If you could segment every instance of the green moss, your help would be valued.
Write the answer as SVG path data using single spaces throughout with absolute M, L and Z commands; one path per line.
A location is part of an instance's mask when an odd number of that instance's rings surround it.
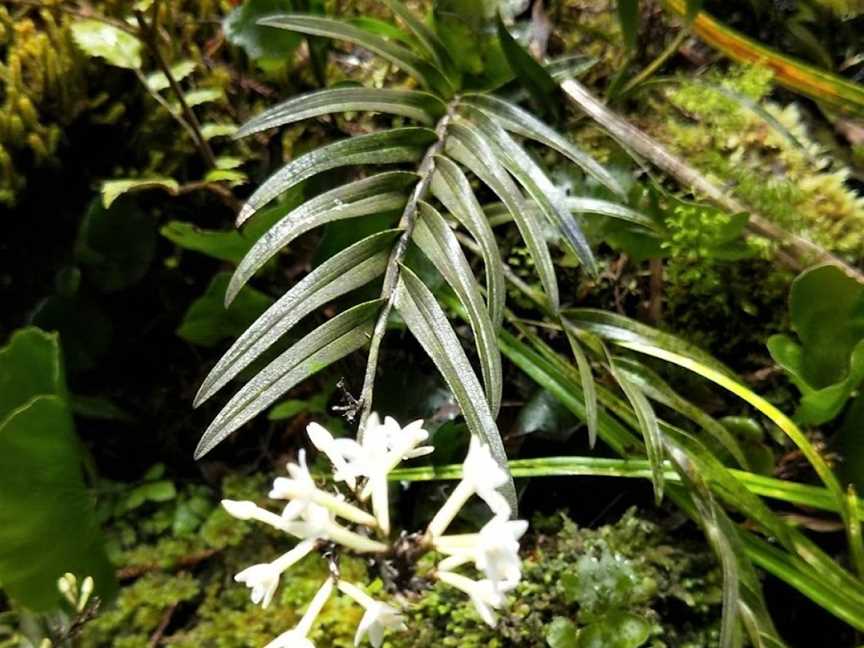
M 719 184 L 726 187 L 745 203 L 783 227 L 807 236 L 825 248 L 856 261 L 864 255 L 864 199 L 848 186 L 850 171 L 813 140 L 801 111 L 795 104 L 781 106 L 765 99 L 772 88 L 770 73 L 757 67 L 733 67 L 727 73 L 713 72 L 698 83 L 685 79 L 651 107 L 666 119 L 653 119 L 645 126 Z M 760 115 L 712 88 L 712 83 L 757 102 L 781 127 L 774 128 Z

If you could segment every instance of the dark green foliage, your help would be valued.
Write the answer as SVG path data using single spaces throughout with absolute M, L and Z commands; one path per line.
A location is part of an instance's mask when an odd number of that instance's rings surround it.
M 66 572 L 75 573 L 81 579 L 92 575 L 102 595 L 109 596 L 113 589 L 114 579 L 105 554 L 102 537 L 83 478 L 83 450 L 77 438 L 69 404 L 58 338 L 33 327 L 16 332 L 7 346 L 0 349 L 0 493 L 0 582 L 7 593 L 31 609 L 43 611 L 55 608 L 60 601 L 55 582 Z

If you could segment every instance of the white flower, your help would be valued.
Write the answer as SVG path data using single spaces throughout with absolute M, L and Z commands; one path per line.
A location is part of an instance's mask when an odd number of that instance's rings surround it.
M 346 453 L 352 444 L 357 445 L 353 439 L 336 439 L 320 424 L 314 422 L 307 425 L 307 433 L 313 445 L 327 456 L 334 468 L 333 477 L 336 482 L 344 481 L 352 491 L 356 489 L 356 476 L 352 468 L 346 460 Z
M 295 628 L 283 633 L 267 644 L 264 648 L 315 648 L 314 644 L 308 639 L 308 635 L 316 618 L 317 618 L 333 591 L 333 581 L 328 578 L 311 601 L 307 610 Z
M 442 535 L 446 529 L 472 495 L 476 494 L 486 502 L 496 516 L 509 518 L 511 511 L 506 498 L 496 489 L 508 482 L 508 475 L 498 464 L 492 456 L 489 448 L 476 437 L 472 436 L 467 455 L 462 468 L 462 478 L 429 525 L 428 532 L 433 538 Z
M 255 520 L 269 525 L 275 528 L 299 537 L 305 537 L 300 533 L 295 529 L 280 516 L 257 505 L 253 502 L 249 501 L 239 501 L 224 499 L 220 503 L 231 516 L 241 520 Z
M 364 636 L 368 636 L 370 643 L 376 648 L 380 648 L 386 630 L 393 628 L 398 629 L 405 629 L 404 618 L 396 608 L 372 598 L 355 585 L 341 580 L 337 585 L 341 591 L 353 599 L 365 609 L 364 613 L 355 635 L 354 645 L 358 646 Z
M 463 465 L 463 480 L 470 483 L 473 491 L 484 500 L 496 516 L 510 517 L 511 512 L 510 507 L 503 495 L 495 490 L 508 482 L 509 478 L 507 473 L 492 456 L 489 447 L 479 441 L 478 437 L 472 435 L 467 455 Z
M 281 478 L 276 479 L 268 496 L 275 499 L 291 499 L 284 509 L 282 515 L 286 521 L 291 521 L 301 516 L 312 501 L 315 493 L 318 489 L 308 470 L 305 454 L 305 450 L 301 449 L 298 454 L 299 464 L 290 463 L 286 465 L 291 479 Z
M 363 637 L 368 635 L 368 641 L 376 648 L 381 648 L 385 631 L 389 629 L 406 629 L 403 616 L 393 607 L 381 602 L 377 602 L 367 608 L 356 631 L 354 643 L 355 647 L 359 645 Z
M 435 540 L 436 549 L 452 555 L 440 563 L 439 569 L 450 570 L 469 561 L 474 562 L 477 569 L 482 571 L 494 588 L 507 590 L 521 579 L 521 562 L 519 556 L 519 540 L 528 528 L 528 522 L 523 520 L 507 521 L 504 517 L 496 516 L 485 525 L 479 533 L 462 536 L 441 536 Z
M 487 579 L 475 581 L 455 573 L 447 571 L 437 571 L 438 579 L 462 591 L 468 595 L 482 620 L 490 626 L 495 627 L 497 620 L 494 610 L 501 608 L 505 602 L 504 593 L 516 585 L 510 583 L 506 589 L 500 589 L 493 586 L 492 582 Z
M 245 584 L 251 588 L 251 599 L 254 604 L 261 604 L 265 609 L 270 605 L 282 573 L 311 552 L 315 547 L 315 542 L 311 540 L 304 540 L 284 555 L 270 563 L 257 564 L 249 567 L 235 575 L 234 580 Z

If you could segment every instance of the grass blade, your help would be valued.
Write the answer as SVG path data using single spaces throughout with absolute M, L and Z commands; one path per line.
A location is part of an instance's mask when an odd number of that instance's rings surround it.
M 195 451 L 195 459 L 200 458 L 211 450 L 230 434 L 276 401 L 285 393 L 303 380 L 343 357 L 367 344 L 374 325 L 374 318 L 381 306 L 381 299 L 358 305 L 334 317 L 305 336 L 269 364 L 239 391 L 222 409 L 204 433 Z
M 507 469 L 507 459 L 499 431 L 492 416 L 481 386 L 447 317 L 429 290 L 412 271 L 403 266 L 396 292 L 396 307 L 409 329 L 435 364 L 453 393 L 462 411 L 470 431 L 488 445 L 493 456 L 502 468 Z M 500 489 L 510 504 L 513 517 L 517 514 L 516 492 L 512 479 Z
M 402 208 L 407 200 L 406 190 L 418 180 L 414 173 L 396 171 L 382 173 L 338 187 L 306 201 L 276 222 L 248 251 L 233 274 L 226 295 L 226 305 L 230 303 L 250 278 L 285 246 L 302 234 L 328 222 L 369 215 Z
M 388 230 L 367 237 L 334 255 L 312 271 L 275 303 L 239 337 L 213 368 L 203 382 L 195 398 L 194 407 L 198 406 L 228 383 L 301 320 L 321 306 L 367 283 L 384 272 L 394 240 L 401 230 Z
M 421 158 L 426 148 L 438 138 L 431 129 L 408 127 L 356 136 L 337 141 L 304 154 L 288 163 L 265 180 L 246 201 L 237 219 L 237 226 L 241 225 L 261 207 L 282 193 L 306 179 L 324 171 L 344 166 L 366 164 L 386 164 L 417 161 Z
M 497 346 L 496 332 L 485 306 L 472 270 L 455 236 L 440 213 L 427 203 L 421 201 L 419 217 L 412 238 L 419 248 L 431 261 L 453 290 L 466 311 L 474 336 L 484 382 L 486 397 L 493 418 L 497 416 L 500 407 L 503 383 L 500 353 Z
M 265 130 L 289 124 L 314 117 L 341 112 L 358 111 L 379 112 L 404 116 L 427 125 L 433 125 L 445 110 L 444 104 L 435 96 L 426 92 L 371 88 L 343 87 L 345 88 L 330 88 L 299 95 L 266 110 L 248 121 L 240 127 L 233 137 L 240 138 Z

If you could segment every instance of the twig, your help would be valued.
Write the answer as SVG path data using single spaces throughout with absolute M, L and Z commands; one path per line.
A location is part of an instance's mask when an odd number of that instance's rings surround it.
M 135 10 L 134 14 L 139 25 L 140 38 L 151 52 L 157 65 L 166 77 L 171 88 L 177 98 L 182 112 L 192 131 L 193 139 L 202 156 L 209 167 L 215 167 L 215 157 L 207 141 L 202 135 L 200 123 L 186 101 L 184 94 L 161 53 L 156 32 L 156 26 L 149 24 L 140 10 Z
M 436 126 L 437 141 L 428 148 L 418 169 L 419 180 L 415 186 L 403 210 L 399 225 L 404 230 L 390 256 L 380 296 L 386 300 L 377 320 L 372 334 L 363 385 L 359 401 L 362 407 L 358 431 L 358 441 L 362 441 L 364 427 L 371 412 L 374 386 L 381 344 L 395 299 L 395 291 L 399 276 L 401 263 L 406 253 L 415 226 L 419 203 L 427 194 L 435 167 L 435 156 L 439 154 L 443 148 L 447 127 L 453 115 L 458 97 L 448 107 L 447 113 L 441 118 Z
M 156 648 L 162 640 L 164 633 L 168 626 L 178 605 L 177 603 L 174 603 L 168 607 L 163 615 L 159 625 L 153 633 L 150 638 L 148 645 L 149 648 Z
M 648 135 L 611 110 L 577 81 L 569 79 L 561 83 L 561 88 L 572 101 L 624 146 L 647 159 L 664 171 L 674 177 L 683 185 L 702 195 L 720 207 L 733 213 L 750 212 L 748 226 L 749 232 L 777 241 L 787 254 L 777 257 L 795 269 L 800 269 L 815 261 L 833 264 L 859 282 L 864 283 L 863 273 L 804 237 L 785 231 L 726 193 L 694 168 L 673 154 Z

